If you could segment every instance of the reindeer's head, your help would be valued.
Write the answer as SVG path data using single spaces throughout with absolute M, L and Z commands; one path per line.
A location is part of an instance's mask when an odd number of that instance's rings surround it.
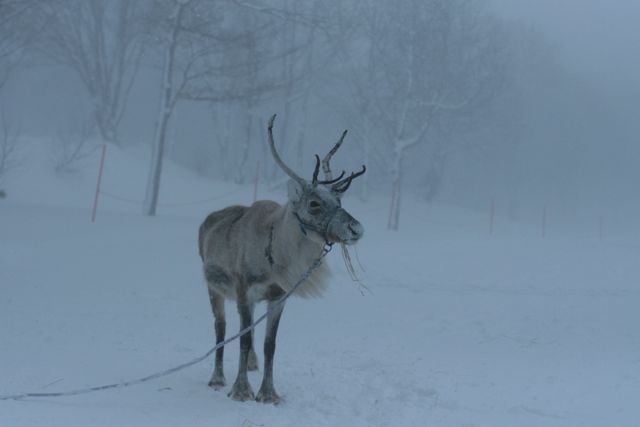
M 274 115 L 270 119 L 268 127 L 269 143 L 272 154 L 276 162 L 290 178 L 288 185 L 288 199 L 293 214 L 298 221 L 302 232 L 310 238 L 320 242 L 354 244 L 362 237 L 364 230 L 361 224 L 346 211 L 341 205 L 341 197 L 355 178 L 365 173 L 367 167 L 363 166 L 361 172 L 351 173 L 346 179 L 344 170 L 337 178 L 333 179 L 329 165 L 330 160 L 342 143 L 346 135 L 346 130 L 338 142 L 322 161 L 322 165 L 325 176 L 325 180 L 318 179 L 321 164 L 320 157 L 316 154 L 316 164 L 312 180 L 308 181 L 300 177 L 284 163 L 276 151 L 273 136 Z

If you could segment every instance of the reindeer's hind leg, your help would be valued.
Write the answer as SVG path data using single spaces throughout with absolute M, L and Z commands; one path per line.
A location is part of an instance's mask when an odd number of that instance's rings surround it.
M 254 399 L 254 394 L 249 383 L 247 374 L 248 368 L 248 361 L 252 343 L 252 333 L 246 333 L 240 337 L 240 349 L 239 368 L 237 377 L 228 396 L 235 400 L 244 401 Z M 248 298 L 246 287 L 241 286 L 237 286 L 237 306 L 241 322 L 241 329 L 245 329 L 251 325 L 254 302 Z
M 225 316 L 224 299 L 222 296 L 212 289 L 211 285 L 207 285 L 210 301 L 215 321 L 216 345 L 225 340 L 226 323 Z M 226 383 L 223 370 L 223 364 L 224 346 L 216 350 L 214 371 L 208 385 L 217 390 L 224 386 Z

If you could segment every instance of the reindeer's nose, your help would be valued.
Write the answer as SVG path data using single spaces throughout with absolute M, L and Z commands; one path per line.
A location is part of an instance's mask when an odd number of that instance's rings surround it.
M 357 241 L 361 238 L 364 232 L 363 226 L 347 212 L 340 207 L 334 215 L 327 228 L 328 236 L 331 241 L 349 244 L 355 243 Z
M 351 239 L 353 240 L 357 240 L 361 238 L 364 232 L 364 229 L 360 222 L 356 220 L 352 220 L 348 225 L 348 229 L 351 234 Z

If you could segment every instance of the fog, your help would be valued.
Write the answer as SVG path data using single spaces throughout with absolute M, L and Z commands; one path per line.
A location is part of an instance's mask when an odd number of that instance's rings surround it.
M 638 128 L 635 102 L 640 92 L 640 82 L 637 78 L 640 68 L 640 32 L 636 22 L 640 14 L 640 5 L 632 1 L 619 1 L 614 5 L 592 0 L 583 1 L 575 0 L 530 2 L 495 0 L 493 4 L 494 10 L 506 19 L 513 19 L 539 32 L 554 50 L 555 60 L 568 71 L 568 83 L 578 86 L 574 95 L 581 108 L 586 106 L 589 111 L 583 111 L 581 120 L 571 125 L 577 132 L 570 144 L 576 146 L 575 157 L 564 164 L 568 173 L 584 161 L 583 168 L 577 174 L 574 192 L 592 192 L 591 209 L 604 213 L 615 211 L 624 218 L 628 215 L 637 216 L 637 199 L 634 188 L 638 180 L 637 164 L 640 157 L 637 140 Z M 581 136 L 578 127 L 586 131 Z M 566 111 L 566 116 L 570 116 L 571 111 Z M 549 124 L 542 123 L 543 128 Z
M 590 80 L 596 85 L 610 90 L 637 91 L 640 84 L 636 76 L 640 70 L 640 33 L 637 27 L 637 20 L 640 15 L 640 7 L 636 1 L 618 1 L 613 5 L 594 0 L 565 0 L 559 1 L 545 0 L 533 3 L 522 0 L 493 0 L 494 10 L 508 19 L 515 19 L 539 29 L 559 50 L 564 62 L 580 75 Z
M 459 28 L 448 27 L 452 43 L 457 35 L 493 44 L 492 50 L 457 65 L 468 71 L 483 67 L 488 74 L 452 74 L 455 63 L 441 64 L 436 52 L 424 50 L 424 62 L 415 64 L 417 75 L 431 73 L 440 98 L 464 99 L 463 93 L 454 94 L 448 85 L 467 86 L 474 105 L 456 113 L 417 109 L 411 119 L 438 123 L 402 155 L 402 177 L 394 176 L 393 153 L 394 138 L 411 136 L 394 135 L 403 82 L 390 82 L 401 73 L 407 52 L 398 51 L 394 72 L 375 53 L 391 56 L 394 35 L 384 22 L 371 20 L 384 10 L 384 2 L 351 2 L 339 7 L 311 2 L 296 6 L 275 2 L 261 11 L 255 6 L 219 3 L 207 17 L 199 16 L 212 34 L 231 30 L 213 24 L 220 16 L 227 23 L 242 20 L 244 38 L 261 37 L 249 51 L 246 43 L 218 42 L 208 61 L 236 61 L 228 52 L 255 55 L 263 49 L 273 57 L 265 62 L 254 56 L 254 93 L 230 92 L 212 102 L 178 101 L 168 124 L 168 158 L 211 178 L 247 183 L 257 163 L 263 161 L 263 179 L 273 186 L 277 173 L 264 154 L 265 121 L 273 113 L 279 113 L 284 156 L 309 176 L 314 153 L 326 151 L 344 127 L 352 132 L 344 149 L 355 166 L 369 160 L 369 172 L 376 191 L 370 191 L 369 179 L 361 197 L 391 197 L 393 193 L 482 210 L 493 200 L 514 220 L 531 220 L 546 203 L 568 222 L 604 215 L 625 216 L 631 225 L 638 213 L 635 186 L 639 175 L 636 165 L 639 155 L 635 101 L 640 89 L 636 76 L 640 70 L 640 37 L 636 22 L 640 6 L 630 1 L 616 3 L 614 7 L 595 0 L 535 2 L 496 0 L 485 6 L 479 2 L 447 7 L 468 21 Z M 110 139 L 98 126 L 87 89 L 55 35 L 61 35 L 54 25 L 82 18 L 65 13 L 66 2 L 53 2 L 38 13 L 18 10 L 11 1 L 4 8 L 20 22 L 4 23 L 13 38 L 7 38 L 1 98 L 4 120 L 25 135 L 46 139 L 84 120 L 97 137 Z M 119 147 L 154 144 L 162 69 L 162 32 L 171 7 L 160 4 L 140 6 L 129 25 L 145 28 L 129 36 L 144 52 L 126 101 L 122 103 L 117 131 Z M 249 74 L 234 80 L 215 70 L 209 70 L 207 84 L 244 86 Z M 428 39 L 439 31 L 426 16 L 419 33 Z M 235 163 L 241 167 L 233 178 L 222 169 Z M 187 35 L 184 42 L 195 46 L 203 41 Z M 449 51 L 472 49 L 473 41 L 466 46 L 458 44 Z M 396 91 L 397 99 L 389 99 L 385 89 Z M 25 32 L 40 25 L 40 36 Z M 408 19 L 397 12 L 390 22 Z M 258 23 L 265 26 L 251 33 L 250 26 Z M 436 74 L 449 68 L 448 80 Z M 380 104 L 370 111 L 362 110 L 373 102 Z M 388 115 L 384 125 L 376 114 Z M 487 31 L 471 28 L 474 21 Z M 244 63 L 239 73 L 251 72 Z M 295 52 L 283 52 L 295 44 Z M 367 72 L 367 80 L 355 77 Z M 610 222 L 620 224 L 621 217 Z

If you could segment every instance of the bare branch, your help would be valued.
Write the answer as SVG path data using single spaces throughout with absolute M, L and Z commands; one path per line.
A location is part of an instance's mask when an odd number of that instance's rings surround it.
M 300 13 L 296 13 L 258 4 L 247 2 L 249 1 L 231 0 L 231 2 L 243 8 L 257 12 L 273 16 L 283 20 L 293 21 L 299 23 L 310 26 L 317 24 L 317 20 L 314 20 L 312 16 L 307 16 Z
M 85 120 L 76 126 L 72 125 L 67 129 L 58 133 L 57 137 L 52 141 L 50 154 L 55 173 L 72 172 L 78 163 L 92 154 L 98 147 L 97 145 L 91 145 L 90 142 L 93 132 L 91 121 Z

